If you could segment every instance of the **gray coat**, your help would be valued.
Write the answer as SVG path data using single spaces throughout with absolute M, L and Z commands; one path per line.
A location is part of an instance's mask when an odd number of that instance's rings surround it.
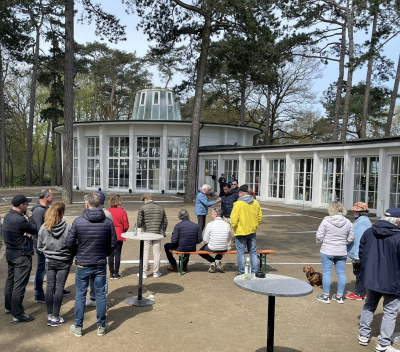
M 39 231 L 37 247 L 38 251 L 45 255 L 46 258 L 51 259 L 63 261 L 68 261 L 72 259 L 72 255 L 66 246 L 65 242 L 68 232 L 71 227 L 65 221 L 61 221 L 60 223 L 53 227 L 50 231 L 42 225 Z

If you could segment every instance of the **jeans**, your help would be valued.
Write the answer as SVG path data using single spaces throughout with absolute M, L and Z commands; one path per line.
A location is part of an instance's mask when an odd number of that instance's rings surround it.
M 216 261 L 216 260 L 220 260 L 224 257 L 220 254 L 217 254 L 214 259 L 210 254 L 199 254 L 199 256 L 205 259 L 209 262 L 212 263 Z M 213 251 L 208 248 L 207 244 L 200 248 L 200 250 L 209 251 L 213 252 Z M 214 252 L 216 253 L 218 253 L 218 251 Z M 220 252 L 224 252 L 226 251 L 222 251 Z
M 46 262 L 47 282 L 46 295 L 46 299 L 47 313 L 56 319 L 59 318 L 59 313 L 63 298 L 63 292 L 68 275 L 73 261 L 63 261 L 50 259 Z
M 172 266 L 177 266 L 177 263 L 172 253 L 170 253 L 170 250 L 175 250 L 177 247 L 178 246 L 172 243 L 166 243 L 164 246 L 166 255 L 168 260 Z M 184 255 L 183 266 L 187 266 L 187 263 L 188 265 L 190 255 Z
M 37 268 L 35 276 L 34 283 L 35 298 L 40 300 L 45 299 L 45 296 L 43 288 L 43 283 L 45 272 L 45 256 L 37 251 L 36 250 L 37 258 Z
M 92 301 L 96 301 L 96 296 L 94 284 L 94 279 L 92 278 L 91 277 L 89 281 L 90 291 L 89 296 Z M 108 280 L 106 280 L 106 297 L 108 294 Z
M 121 259 L 121 255 L 122 247 L 124 242 L 119 240 L 116 248 L 108 258 L 108 261 L 110 273 L 111 276 L 115 274 L 115 275 L 119 274 L 120 263 Z
M 104 266 L 84 267 L 76 266 L 76 278 L 75 283 L 76 287 L 75 308 L 75 326 L 82 329 L 83 324 L 85 309 L 86 294 L 90 278 L 93 278 L 96 300 L 97 327 L 104 327 L 106 322 L 106 301 L 107 297 L 106 292 L 107 287 L 106 270 L 107 268 L 105 264 Z
M 244 236 L 235 236 L 235 241 L 237 252 L 237 256 L 238 266 L 240 274 L 244 274 L 245 262 L 245 253 L 246 245 L 249 252 L 250 257 L 251 269 L 252 273 L 256 273 L 258 270 L 258 259 L 256 247 L 256 233 L 255 233 Z
M 329 296 L 330 292 L 332 269 L 332 265 L 334 265 L 338 280 L 338 286 L 337 295 L 342 296 L 345 288 L 346 282 L 345 268 L 347 256 L 338 256 L 328 255 L 321 253 L 321 261 L 323 273 L 323 295 Z
M 20 317 L 24 312 L 22 303 L 24 298 L 26 287 L 29 281 L 29 277 L 31 272 L 32 266 L 32 256 L 20 256 L 16 258 L 7 258 L 8 268 L 8 276 L 6 282 L 4 291 L 5 297 L 5 309 L 10 310 L 12 315 L 15 317 Z
M 391 344 L 390 336 L 393 334 L 394 330 L 399 307 L 400 305 L 400 297 L 394 295 L 382 293 L 367 289 L 367 296 L 360 319 L 360 325 L 359 332 L 360 336 L 369 337 L 371 330 L 370 326 L 372 322 L 374 313 L 382 296 L 383 298 L 383 310 L 384 314 L 381 323 L 380 334 L 378 337 L 378 343 L 382 346 L 390 346 Z

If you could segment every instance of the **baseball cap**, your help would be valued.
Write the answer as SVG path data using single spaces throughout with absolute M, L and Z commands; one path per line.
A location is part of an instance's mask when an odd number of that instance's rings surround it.
M 238 190 L 239 192 L 243 192 L 248 193 L 249 189 L 247 185 L 245 184 L 243 185 L 241 185 Z
M 351 209 L 352 211 L 363 212 L 368 212 L 368 205 L 366 203 L 360 202 L 356 202 L 352 208 Z
M 395 208 L 391 208 L 387 209 L 384 215 L 388 217 L 400 218 L 400 208 L 398 207 L 393 207 Z
M 29 203 L 32 202 L 32 198 L 28 198 L 21 194 L 17 194 L 19 195 L 14 196 L 11 202 L 13 206 L 18 206 L 25 203 Z
M 104 192 L 100 191 L 96 191 L 95 193 L 99 194 L 100 198 L 100 202 L 103 206 L 105 202 L 105 196 Z

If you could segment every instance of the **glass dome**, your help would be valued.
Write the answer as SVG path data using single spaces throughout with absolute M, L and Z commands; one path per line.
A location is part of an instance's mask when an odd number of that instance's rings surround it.
M 166 89 L 145 89 L 140 91 L 136 94 L 135 99 L 132 117 L 133 120 L 181 120 L 178 104 L 175 94 L 172 90 Z

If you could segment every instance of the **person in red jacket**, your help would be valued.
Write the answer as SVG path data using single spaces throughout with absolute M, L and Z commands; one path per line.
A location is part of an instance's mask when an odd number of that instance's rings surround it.
M 118 240 L 118 244 L 116 248 L 108 258 L 108 261 L 110 273 L 110 279 L 119 279 L 123 277 L 119 272 L 121 258 L 121 254 L 123 241 L 127 240 L 123 237 L 120 235 L 128 231 L 129 225 L 128 217 L 126 211 L 121 207 L 122 203 L 122 199 L 119 195 L 115 195 L 110 198 L 109 202 L 110 208 L 108 210 L 112 215 L 113 222 L 116 232 Z

